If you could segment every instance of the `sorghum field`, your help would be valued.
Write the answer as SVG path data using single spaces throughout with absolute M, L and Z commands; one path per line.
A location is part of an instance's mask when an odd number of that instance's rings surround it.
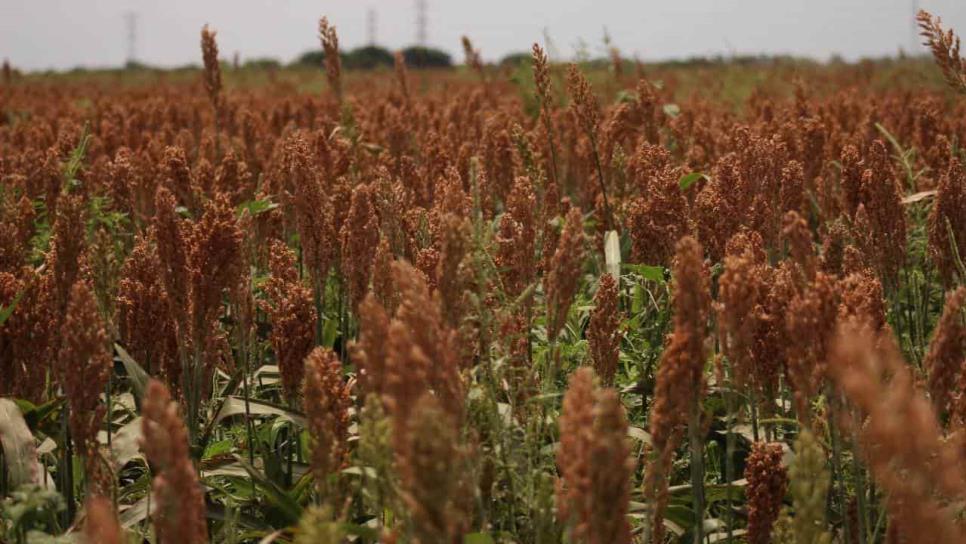
M 128 72 L 45 75 L 19 74 L 6 65 L 0 90 L 0 541 L 7 543 L 586 543 L 966 543 L 966 155 L 966 67 L 955 35 L 922 11 L 922 35 L 933 57 L 822 64 L 784 59 L 643 66 L 626 60 L 572 65 L 550 62 L 539 45 L 520 66 L 487 66 L 467 39 L 465 65 L 455 70 L 415 70 L 397 55 L 395 70 L 343 71 L 335 27 L 320 21 L 325 70 L 245 70 L 220 64 L 215 32 L 200 34 L 204 72 Z

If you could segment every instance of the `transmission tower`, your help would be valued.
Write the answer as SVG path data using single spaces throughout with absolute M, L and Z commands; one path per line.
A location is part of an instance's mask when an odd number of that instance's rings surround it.
M 375 46 L 377 41 L 377 15 L 375 9 L 370 7 L 367 12 L 367 24 L 368 44 L 371 46 Z
M 420 45 L 425 46 L 427 42 L 427 7 L 426 0 L 416 0 L 416 14 L 417 36 L 417 43 Z
M 125 15 L 125 20 L 127 31 L 127 62 L 130 64 L 136 61 L 137 29 L 137 14 L 134 12 L 127 12 Z

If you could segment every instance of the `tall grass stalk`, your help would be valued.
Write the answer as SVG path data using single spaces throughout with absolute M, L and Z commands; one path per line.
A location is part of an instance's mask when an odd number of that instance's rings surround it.
M 704 524 L 705 504 L 704 483 L 705 469 L 701 417 L 702 413 L 700 396 L 695 394 L 690 411 L 690 418 L 688 426 L 689 435 L 690 468 L 694 515 L 693 544 L 704 544 Z

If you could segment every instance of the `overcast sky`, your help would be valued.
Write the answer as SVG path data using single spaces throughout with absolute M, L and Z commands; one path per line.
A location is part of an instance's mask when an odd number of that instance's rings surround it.
M 534 41 L 543 42 L 545 31 L 559 56 L 570 57 L 582 42 L 592 54 L 601 53 L 604 28 L 624 54 L 650 60 L 714 54 L 787 53 L 824 59 L 838 53 L 848 59 L 893 54 L 912 45 L 912 0 L 426 0 L 428 43 L 445 49 L 461 60 L 460 36 L 466 33 L 489 61 L 508 53 L 527 50 Z M 318 17 L 325 14 L 337 27 L 342 47 L 346 49 L 368 43 L 367 11 L 376 13 L 376 43 L 395 50 L 416 42 L 415 0 L 0 0 L 0 55 L 19 68 L 38 69 L 120 65 L 127 57 L 126 13 L 136 13 L 136 57 L 145 63 L 168 66 L 199 62 L 199 30 L 206 22 L 216 29 L 223 57 L 229 58 L 237 50 L 243 59 L 268 56 L 287 61 L 318 45 L 316 31 Z M 966 0 L 920 0 L 921 6 L 943 17 L 945 23 L 966 34 Z

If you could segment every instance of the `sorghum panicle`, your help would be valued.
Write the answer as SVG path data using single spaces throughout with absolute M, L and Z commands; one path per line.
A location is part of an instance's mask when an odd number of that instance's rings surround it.
M 262 305 L 272 325 L 271 340 L 281 375 L 283 390 L 289 401 L 294 401 L 297 397 L 302 384 L 306 356 L 311 352 L 314 345 L 317 314 L 311 290 L 299 280 L 295 254 L 281 242 L 276 240 L 272 243 L 269 258 L 271 275 L 264 285 L 268 298 Z
M 398 460 L 398 469 L 401 476 L 402 497 L 410 512 L 410 530 L 414 544 L 456 544 L 461 541 L 470 521 L 470 510 L 474 501 L 473 485 L 467 472 L 468 451 L 461 443 L 456 421 L 436 396 L 426 393 L 417 400 L 406 424 L 406 439 Z
M 127 540 L 118 519 L 113 503 L 109 498 L 102 496 L 91 496 L 85 503 L 86 520 L 84 526 L 84 543 L 89 544 L 125 544 Z
M 141 447 L 150 463 L 155 467 L 155 475 L 152 484 L 152 518 L 159 544 L 204 544 L 208 542 L 204 493 L 189 455 L 187 430 L 178 412 L 178 406 L 172 400 L 166 387 L 156 380 L 151 380 L 148 384 L 142 404 L 142 432 Z
M 545 290 L 548 310 L 547 329 L 547 338 L 555 338 L 565 323 L 569 309 L 577 290 L 580 277 L 585 245 L 582 214 L 579 208 L 573 207 L 567 214 L 562 234 L 550 264 L 550 268 L 545 279 Z
M 933 404 L 938 414 L 947 414 L 951 408 L 958 389 L 957 382 L 964 373 L 962 369 L 966 356 L 966 323 L 964 323 L 964 308 L 966 308 L 966 287 L 961 286 L 955 290 L 947 293 L 942 314 L 936 326 L 926 354 L 923 360 L 923 366 L 928 376 L 927 386 Z
M 101 400 L 101 394 L 105 389 L 114 364 L 108 348 L 107 337 L 92 289 L 83 281 L 78 281 L 71 289 L 63 331 L 63 339 L 56 363 L 60 381 L 69 404 L 70 414 L 69 420 L 71 435 L 84 459 L 88 479 L 94 493 L 109 494 L 110 485 L 100 463 L 97 436 L 106 412 L 106 406 Z
M 222 100 L 221 92 L 222 90 L 222 83 L 220 65 L 218 56 L 219 54 L 216 38 L 216 32 L 209 29 L 208 24 L 202 28 L 201 35 L 201 47 L 203 55 L 204 69 L 204 85 L 210 101 L 217 115 L 221 114 Z
M 308 428 L 311 439 L 311 465 L 318 487 L 323 490 L 330 490 L 325 480 L 341 469 L 346 462 L 348 451 L 349 409 L 351 405 L 349 390 L 343 379 L 342 365 L 337 355 L 330 349 L 316 347 L 305 360 L 306 376 L 303 391 L 303 405 L 308 423 Z
M 617 281 L 611 274 L 603 274 L 600 279 L 597 292 L 594 298 L 594 308 L 591 313 L 586 334 L 590 349 L 594 367 L 603 384 L 612 387 L 619 360 L 621 334 L 620 327 L 620 313 L 618 307 L 618 286 Z
M 770 544 L 772 528 L 779 515 L 785 494 L 788 481 L 785 469 L 782 465 L 783 452 L 781 443 L 767 443 L 757 442 L 753 446 L 746 463 L 745 476 L 748 482 L 746 492 L 748 503 L 748 543 L 753 544 Z
M 340 233 L 341 247 L 342 272 L 348 292 L 351 308 L 355 309 L 368 291 L 374 256 L 380 237 L 378 222 L 373 205 L 370 187 L 364 184 L 356 187 L 353 192 L 349 211 Z

